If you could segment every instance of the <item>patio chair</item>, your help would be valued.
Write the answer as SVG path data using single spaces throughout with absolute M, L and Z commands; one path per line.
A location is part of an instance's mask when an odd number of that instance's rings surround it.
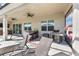
M 50 48 L 60 51 L 54 55 L 53 53 L 54 56 L 60 54 L 62 55 L 63 53 L 66 57 L 68 55 L 72 55 L 72 50 L 69 46 L 69 45 L 66 44 L 68 43 L 62 44 L 55 43 L 53 42 L 51 46 L 52 47 Z
M 78 56 L 79 56 L 79 37 L 75 37 L 73 41 L 72 42 L 72 51 L 73 55 Z
M 13 56 L 19 54 L 17 53 L 25 52 L 26 51 L 28 47 L 26 43 L 27 43 L 27 42 L 31 37 L 31 36 L 27 34 L 23 37 L 24 39 L 21 43 L 21 45 L 17 47 L 15 51 L 4 54 L 4 56 Z M 23 53 L 22 54 L 23 56 Z
M 53 39 L 48 38 L 44 37 L 42 37 L 37 48 L 35 49 L 35 53 L 28 53 L 28 51 L 26 51 L 24 55 L 29 56 L 47 56 L 52 43 Z

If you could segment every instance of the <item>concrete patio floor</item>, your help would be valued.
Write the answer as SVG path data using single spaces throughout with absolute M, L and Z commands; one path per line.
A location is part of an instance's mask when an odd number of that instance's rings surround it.
M 48 55 L 51 56 L 71 56 L 72 55 L 72 51 L 68 44 L 64 41 L 60 44 L 53 42 L 50 48 Z M 39 44 L 39 41 L 37 41 L 41 39 L 38 38 L 33 41 L 32 42 L 32 43 L 37 44 Z M 30 45 L 30 43 L 26 44 L 29 45 Z M 36 41 L 35 42 L 35 40 L 36 40 Z M 28 53 L 28 55 L 29 55 L 29 54 Z
M 64 41 L 63 42 L 59 44 L 54 42 L 52 44 L 49 51 L 48 55 L 51 56 L 68 56 L 72 55 L 72 51 L 68 44 Z M 38 45 L 40 40 L 40 38 L 38 38 L 32 41 L 31 42 L 34 44 Z M 16 40 L 16 42 L 22 42 L 22 40 Z M 29 43 L 26 44 L 28 45 L 30 48 L 31 46 L 29 46 L 30 44 L 31 45 L 30 41 Z M 21 54 L 23 53 L 19 53 L 20 56 L 23 56 Z M 2 38 L 2 36 L 0 36 L 1 40 Z M 33 47 L 36 48 L 35 46 L 32 46 Z M 19 38 L 19 37 L 18 36 L 18 38 Z M 29 55 L 29 54 L 28 53 L 28 55 Z M 16 54 L 16 56 L 17 56 L 17 55 Z

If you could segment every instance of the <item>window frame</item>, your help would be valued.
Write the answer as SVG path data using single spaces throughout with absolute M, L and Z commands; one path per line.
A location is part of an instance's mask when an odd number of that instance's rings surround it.
M 53 30 L 49 30 L 49 28 L 48 27 L 53 25 L 54 28 L 54 20 L 41 21 L 41 31 L 53 31 L 55 29 L 53 28 Z M 46 30 L 42 30 L 42 26 L 46 26 Z M 52 22 L 52 25 L 49 25 Z M 44 22 L 46 22 L 46 24 Z M 44 23 L 44 24 L 43 24 Z M 44 24 L 45 24 L 45 25 Z
M 31 31 L 32 30 L 32 26 L 31 23 L 24 23 L 24 30 L 27 31 Z M 26 26 L 27 29 L 25 29 Z M 30 30 L 28 29 L 31 28 Z M 25 26 L 25 24 L 26 24 L 26 25 Z

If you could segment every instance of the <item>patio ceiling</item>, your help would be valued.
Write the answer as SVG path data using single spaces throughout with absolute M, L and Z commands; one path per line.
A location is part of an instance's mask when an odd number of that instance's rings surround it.
M 73 4 L 67 3 L 48 3 L 50 4 L 46 3 L 48 4 L 44 3 L 39 3 L 41 4 L 25 4 L 22 6 L 14 9 L 6 13 L 8 16 L 8 17 L 12 17 L 16 18 L 25 17 L 29 11 L 29 13 L 32 13 L 37 16 L 40 16 L 47 15 L 45 16 L 49 15 L 53 15 L 59 13 L 63 13 L 65 15 L 68 10 L 71 6 Z

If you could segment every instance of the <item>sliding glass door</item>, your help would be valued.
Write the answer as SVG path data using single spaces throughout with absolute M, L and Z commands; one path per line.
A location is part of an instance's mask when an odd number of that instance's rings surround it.
M 22 34 L 21 27 L 22 27 L 21 24 L 13 24 L 13 34 Z

